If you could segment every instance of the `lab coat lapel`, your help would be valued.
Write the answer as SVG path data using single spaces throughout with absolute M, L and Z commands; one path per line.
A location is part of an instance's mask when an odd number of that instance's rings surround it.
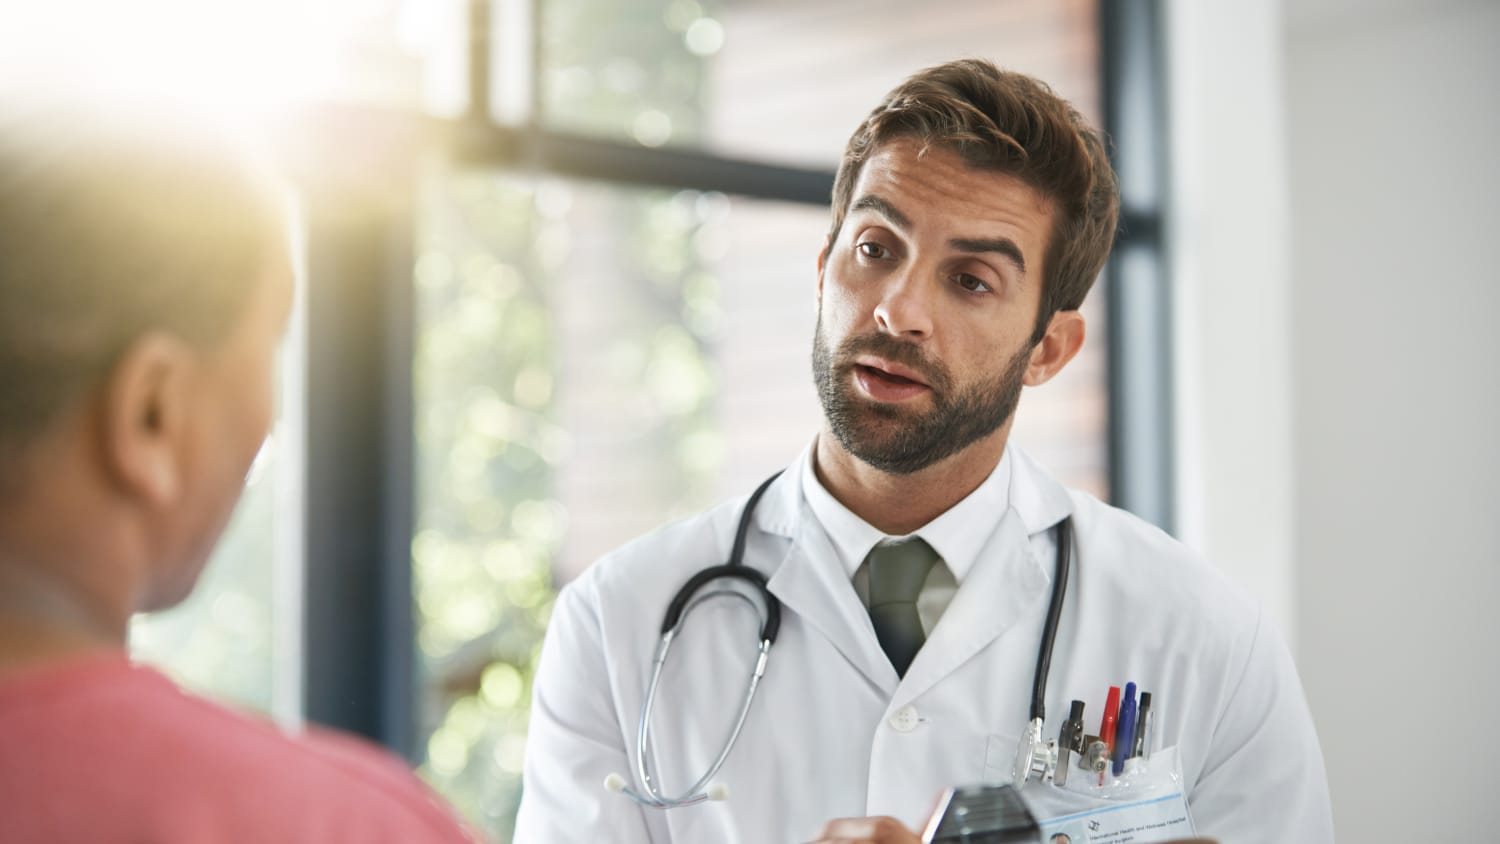
M 824 638 L 873 685 L 889 696 L 896 688 L 899 679 L 886 656 L 880 648 L 869 617 L 845 572 L 839 566 L 834 549 L 803 504 L 800 480 L 794 468 L 772 485 L 758 510 L 756 524 L 762 530 L 792 539 L 790 548 L 769 579 L 768 587 L 787 609 L 797 614 L 811 629 Z
M 887 696 L 894 692 L 899 679 L 885 654 L 880 648 L 867 612 L 855 592 L 852 584 L 837 564 L 834 550 L 820 531 L 803 529 L 794 542 L 787 558 L 768 583 L 771 592 L 833 645 L 850 663 Z
M 930 689 L 1011 628 L 1036 605 L 1047 600 L 1050 575 L 1032 555 L 1026 529 L 1019 513 L 1012 509 L 1007 511 L 980 553 L 979 558 L 912 663 L 891 704 L 892 708 L 899 708 Z

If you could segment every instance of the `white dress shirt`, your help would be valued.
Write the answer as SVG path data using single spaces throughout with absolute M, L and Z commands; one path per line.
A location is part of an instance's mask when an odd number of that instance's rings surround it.
M 1008 449 L 992 473 L 970 494 L 928 524 L 903 537 L 886 535 L 841 504 L 822 484 L 814 470 L 816 446 L 809 450 L 812 457 L 801 461 L 802 489 L 810 512 L 827 537 L 841 566 L 847 573 L 862 604 L 868 609 L 868 554 L 877 544 L 913 537 L 921 538 L 941 556 L 940 563 L 932 568 L 918 596 L 917 607 L 924 634 L 930 635 L 999 523 L 999 518 L 1010 506 L 1011 466 Z

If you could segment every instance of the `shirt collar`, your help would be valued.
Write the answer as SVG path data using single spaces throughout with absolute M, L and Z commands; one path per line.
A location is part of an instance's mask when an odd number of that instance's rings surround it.
M 1011 449 L 1007 447 L 995 469 L 973 492 L 929 523 L 909 535 L 920 537 L 936 550 L 960 585 L 976 561 L 979 553 L 1009 507 L 1012 469 Z M 890 538 L 852 512 L 830 494 L 817 478 L 814 466 L 815 446 L 804 451 L 800 473 L 801 485 L 810 511 L 827 535 L 847 575 L 851 578 L 875 544 Z

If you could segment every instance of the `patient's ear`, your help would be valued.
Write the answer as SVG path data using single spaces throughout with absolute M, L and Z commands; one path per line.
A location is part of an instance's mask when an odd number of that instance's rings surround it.
M 160 333 L 149 333 L 132 342 L 106 378 L 99 410 L 104 468 L 121 493 L 153 508 L 164 508 L 176 503 L 183 493 L 188 430 L 198 355 L 182 340 Z

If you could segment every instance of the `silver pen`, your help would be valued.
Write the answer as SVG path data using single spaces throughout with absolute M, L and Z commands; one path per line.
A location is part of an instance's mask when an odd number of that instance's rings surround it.
M 1074 700 L 1071 704 L 1070 715 L 1062 726 L 1058 741 L 1058 756 L 1053 778 L 1055 784 L 1061 786 L 1066 784 L 1070 760 L 1070 753 L 1082 753 L 1084 729 L 1083 719 L 1084 701 Z

